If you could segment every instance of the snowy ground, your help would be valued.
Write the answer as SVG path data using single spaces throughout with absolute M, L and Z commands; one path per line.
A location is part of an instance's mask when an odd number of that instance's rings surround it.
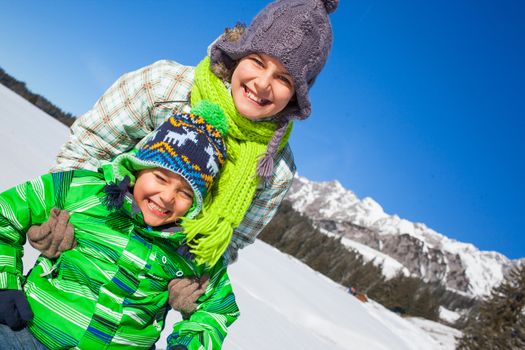
M 347 293 L 345 289 L 296 260 L 259 241 L 241 252 L 239 261 L 230 268 L 230 275 L 241 311 L 241 318 L 232 326 L 223 348 L 227 350 L 248 349 L 252 350 L 285 349 L 307 350 L 312 349 L 334 350 L 347 349 L 383 350 L 410 349 L 454 349 L 454 337 L 460 333 L 451 328 L 422 319 L 404 319 L 373 302 L 362 303 Z M 0 178 L 0 190 L 6 189 L 18 183 L 41 174 L 49 168 L 60 146 L 67 139 L 68 129 L 7 89 L 0 85 L 0 145 L 4 151 L 2 157 L 2 174 Z M 36 258 L 35 251 L 27 248 L 24 260 L 26 270 Z M 158 348 L 164 348 L 169 330 L 168 326 L 157 344 Z M 175 322 L 180 318 L 172 311 L 168 317 L 168 324 Z
M 5 87 L 0 84 L 0 148 L 3 154 L 0 156 L 2 171 L 0 178 L 0 190 L 5 190 L 22 182 L 40 175 L 49 170 L 61 146 L 68 137 L 68 128 Z

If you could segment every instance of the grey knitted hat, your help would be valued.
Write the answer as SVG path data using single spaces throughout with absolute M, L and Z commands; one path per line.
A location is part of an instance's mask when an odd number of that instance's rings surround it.
M 332 43 L 332 30 L 328 15 L 334 11 L 337 7 L 339 0 L 279 0 L 270 4 L 260 11 L 238 40 L 231 41 L 224 35 L 216 41 L 210 50 L 211 64 L 221 63 L 228 69 L 233 69 L 238 60 L 252 53 L 263 53 L 278 59 L 284 66 L 294 79 L 296 94 L 296 100 L 292 102 L 282 111 L 278 115 L 286 120 L 295 119 L 305 119 L 310 115 L 311 107 L 308 92 L 326 62 Z

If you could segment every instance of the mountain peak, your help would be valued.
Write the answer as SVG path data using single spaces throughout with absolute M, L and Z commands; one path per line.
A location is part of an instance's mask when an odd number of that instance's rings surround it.
M 518 263 L 497 252 L 481 251 L 472 244 L 456 241 L 428 227 L 423 223 L 414 223 L 395 214 L 391 215 L 385 213 L 381 205 L 370 197 L 360 198 L 353 192 L 343 187 L 339 181 L 314 182 L 297 175 L 287 197 L 294 209 L 306 215 L 322 228 L 377 250 L 377 255 L 386 254 L 396 260 L 413 274 L 426 280 L 443 282 L 448 288 L 473 296 L 483 296 L 489 294 L 492 288 L 500 283 L 510 267 Z M 362 227 L 367 233 L 356 233 L 355 227 Z M 348 224 L 352 224 L 352 229 L 348 229 Z

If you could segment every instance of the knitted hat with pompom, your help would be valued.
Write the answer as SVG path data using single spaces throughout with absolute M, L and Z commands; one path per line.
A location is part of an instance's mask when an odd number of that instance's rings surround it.
M 295 96 L 282 111 L 278 112 L 276 116 L 278 126 L 269 144 L 266 152 L 259 162 L 256 173 L 263 179 L 269 179 L 273 170 L 274 159 L 283 136 L 288 128 L 288 122 L 293 119 L 305 119 L 311 114 L 311 105 L 308 93 L 326 62 L 332 45 L 332 28 L 328 15 L 336 10 L 340 0 L 279 0 L 270 4 L 260 11 L 240 36 L 222 35 L 210 48 L 209 56 L 212 66 L 224 67 L 225 71 L 233 71 L 238 61 L 242 58 L 253 53 L 263 53 L 278 59 L 287 70 L 294 80 Z
M 259 12 L 241 36 L 233 41 L 226 34 L 218 39 L 210 49 L 211 64 L 221 63 L 228 69 L 233 69 L 238 60 L 252 53 L 263 53 L 278 59 L 293 78 L 297 98 L 276 116 L 287 119 L 305 119 L 310 115 L 311 105 L 308 96 L 308 91 L 325 64 L 332 45 L 332 28 L 328 15 L 337 9 L 339 0 L 279 0 L 270 4 Z
M 119 184 L 109 184 L 104 191 L 107 195 L 105 201 L 109 208 L 119 208 L 123 198 L 123 194 L 129 183 L 133 185 L 135 178 L 133 174 L 143 169 L 160 167 L 182 176 L 194 191 L 194 203 L 184 218 L 189 219 L 194 217 L 201 211 L 205 199 L 226 160 L 226 146 L 223 138 L 227 135 L 228 127 L 227 121 L 223 111 L 219 106 L 208 101 L 202 101 L 193 108 L 189 114 L 173 114 L 150 135 L 145 143 L 139 148 L 127 153 L 117 156 L 112 163 L 117 180 L 129 179 Z

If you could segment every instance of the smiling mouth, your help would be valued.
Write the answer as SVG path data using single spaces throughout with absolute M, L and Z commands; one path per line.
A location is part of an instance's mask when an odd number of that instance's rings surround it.
M 254 92 L 253 92 L 244 84 L 242 84 L 245 96 L 252 101 L 258 105 L 262 107 L 267 105 L 271 103 L 271 101 L 266 99 L 260 98 L 257 97 Z
M 161 217 L 166 217 L 170 215 L 171 211 L 164 209 L 159 206 L 154 202 L 149 199 L 147 201 L 147 205 L 151 212 L 155 215 Z

